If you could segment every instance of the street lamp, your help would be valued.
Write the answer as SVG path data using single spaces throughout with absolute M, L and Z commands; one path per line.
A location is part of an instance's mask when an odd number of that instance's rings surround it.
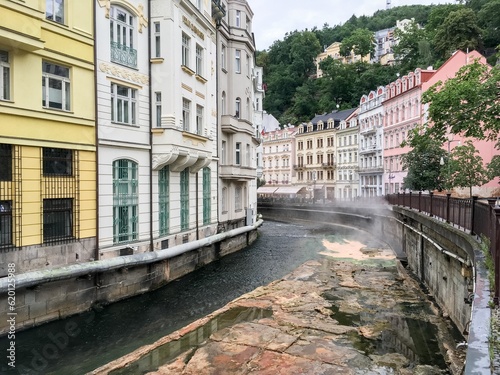
M 461 143 L 460 140 L 454 140 L 454 134 L 448 134 L 447 139 L 447 151 L 448 161 L 447 159 L 448 179 L 450 176 L 450 155 L 451 151 L 450 148 L 450 144 L 453 142 L 458 142 L 458 146 L 460 146 Z M 442 166 L 445 164 L 444 159 L 442 156 L 440 159 L 440 165 Z M 449 194 L 451 191 L 451 186 L 450 189 L 447 189 Z
M 316 178 L 316 171 L 313 171 L 313 204 L 315 204 L 315 197 L 316 193 L 315 195 Z

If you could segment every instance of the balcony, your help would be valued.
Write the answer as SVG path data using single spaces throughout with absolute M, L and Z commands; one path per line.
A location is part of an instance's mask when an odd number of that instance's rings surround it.
M 360 155 L 374 153 L 377 151 L 377 146 L 375 145 L 371 145 L 366 147 L 360 148 L 359 153 Z
M 361 167 L 360 166 L 359 171 L 360 175 L 362 173 L 366 174 L 369 173 L 382 173 L 384 172 L 384 168 L 381 166 L 379 167 Z
M 368 126 L 370 127 L 360 128 L 360 134 L 366 135 L 374 133 L 376 133 L 377 127 L 375 126 Z
M 257 173 L 256 169 L 248 166 L 232 165 L 220 165 L 220 177 L 224 180 L 228 180 L 245 181 L 252 180 L 256 178 Z
M 326 163 L 321 163 L 321 167 L 327 169 L 335 169 L 336 167 L 336 163 L 330 162 Z
M 293 169 L 296 170 L 302 170 L 306 167 L 302 164 L 298 164 L 300 165 L 293 165 Z
M 130 67 L 135 68 L 137 67 L 137 50 L 121 44 L 111 41 L 111 61 L 116 63 Z
M 256 133 L 254 127 L 249 121 L 242 119 L 229 115 L 223 115 L 221 119 L 221 131 L 228 134 L 245 133 L 255 138 Z

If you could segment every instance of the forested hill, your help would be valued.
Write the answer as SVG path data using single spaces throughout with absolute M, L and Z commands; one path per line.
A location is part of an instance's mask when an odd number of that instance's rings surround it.
M 500 0 L 466 0 L 456 4 L 422 6 L 418 5 L 397 7 L 387 10 L 378 11 L 372 16 L 352 17 L 343 24 L 331 27 L 327 23 L 320 29 L 293 31 L 286 34 L 283 40 L 275 41 L 267 51 L 257 51 L 257 65 L 264 67 L 264 78 L 267 88 L 264 104 L 264 109 L 276 117 L 281 124 L 296 124 L 309 121 L 317 113 L 331 112 L 338 103 L 341 108 L 350 108 L 358 106 L 361 96 L 381 85 L 385 85 L 395 80 L 398 74 L 402 76 L 418 67 L 424 68 L 431 66 L 438 68 L 456 50 L 477 50 L 486 55 L 490 64 L 496 63 L 500 36 Z M 404 33 L 396 33 L 400 40 L 399 45 L 393 49 L 398 62 L 393 66 L 384 66 L 360 62 L 344 65 L 330 59 L 325 59 L 321 65 L 324 77 L 313 79 L 316 70 L 314 59 L 327 46 L 334 42 L 342 42 L 343 53 L 352 48 L 363 55 L 373 51 L 373 32 L 394 27 L 397 20 L 414 19 L 416 23 Z

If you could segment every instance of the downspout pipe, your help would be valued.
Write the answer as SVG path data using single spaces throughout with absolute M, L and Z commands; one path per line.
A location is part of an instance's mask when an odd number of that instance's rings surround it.
M 97 79 L 98 81 L 97 68 L 97 42 L 98 38 L 96 36 L 97 31 L 96 10 L 96 0 L 93 3 L 93 23 L 94 43 L 93 47 L 94 69 L 94 102 L 95 140 L 95 194 L 96 205 L 95 218 L 95 245 L 94 260 L 100 260 L 99 243 L 99 232 L 100 228 L 99 219 L 99 206 L 100 208 L 99 199 L 99 140 L 98 117 L 98 97 L 97 93 L 98 88 Z
M 170 248 L 137 254 L 71 265 L 52 269 L 39 270 L 22 274 L 16 275 L 16 288 L 23 288 L 32 287 L 40 284 L 68 279 L 91 274 L 108 272 L 116 269 L 133 267 L 150 264 L 169 259 L 200 248 L 207 247 L 222 241 L 254 230 L 263 224 L 263 220 L 260 220 L 253 225 L 238 228 L 198 240 L 175 246 Z M 4 277 L 0 279 L 0 293 L 5 293 L 8 291 L 9 283 L 8 277 Z
M 153 136 L 152 132 L 153 122 L 153 104 L 152 79 L 151 46 L 151 33 L 152 32 L 148 31 L 148 64 L 149 86 L 149 122 L 150 126 L 149 137 L 149 208 L 150 214 L 149 225 L 150 251 L 154 251 L 153 232 L 153 172 L 152 168 L 153 160 Z M 151 21 L 151 0 L 148 0 L 148 20 Z

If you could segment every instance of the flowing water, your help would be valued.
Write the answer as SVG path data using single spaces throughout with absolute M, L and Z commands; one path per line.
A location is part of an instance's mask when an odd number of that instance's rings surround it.
M 65 319 L 45 324 L 16 334 L 16 369 L 7 368 L 7 360 L 0 361 L 0 374 L 84 374 L 143 345 L 148 344 L 212 312 L 245 293 L 281 278 L 308 260 L 318 258 L 322 249 L 321 240 L 332 233 L 321 225 L 307 225 L 273 222 L 267 221 L 259 230 L 259 237 L 254 244 L 239 252 L 227 256 L 157 290 Z M 356 316 L 340 316 L 338 312 L 332 311 L 338 320 L 345 319 L 356 325 L 362 317 Z M 424 324 L 420 329 L 426 331 L 422 339 L 433 341 L 432 328 Z M 0 341 L 0 348 L 5 354 L 8 347 L 8 339 L 4 336 Z M 442 358 L 436 353 L 429 361 L 438 361 L 441 368 Z M 365 350 L 376 350 L 376 348 L 365 348 Z M 373 243 L 366 245 L 377 246 Z

